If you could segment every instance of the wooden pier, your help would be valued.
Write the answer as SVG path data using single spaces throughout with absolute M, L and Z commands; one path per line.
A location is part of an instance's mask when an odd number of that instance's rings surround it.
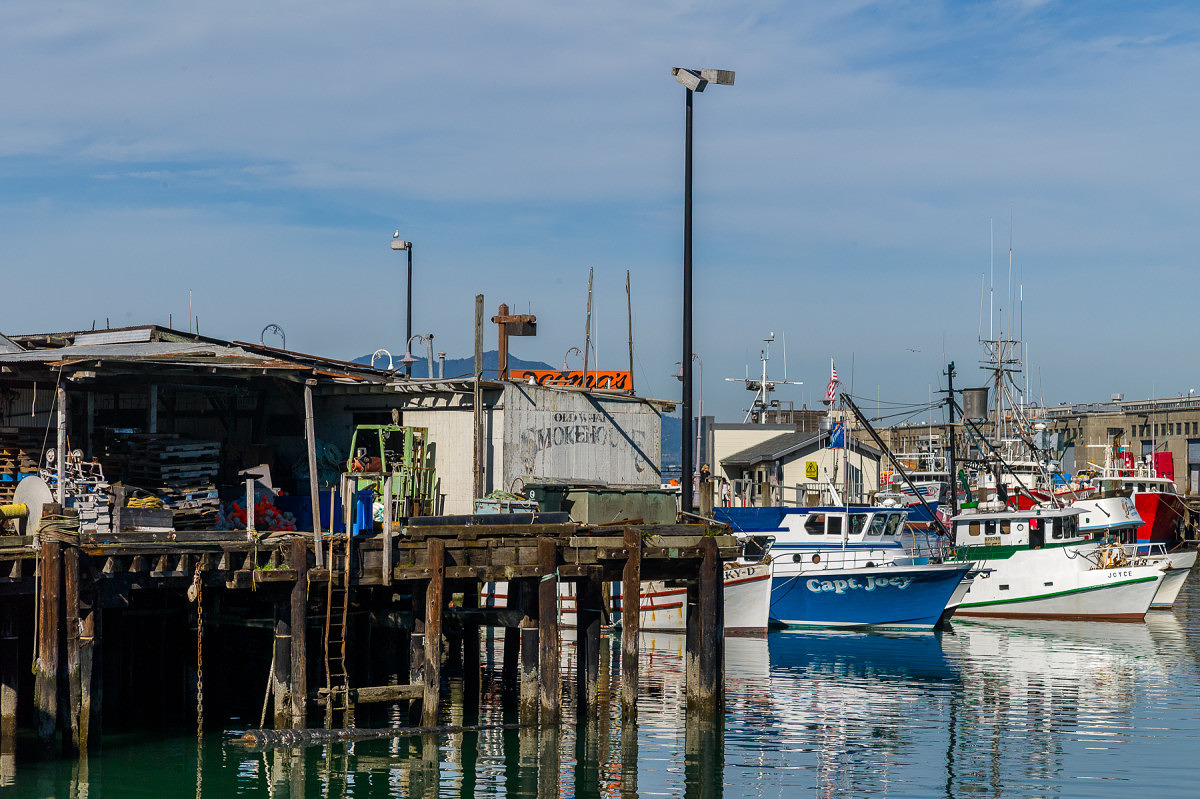
M 38 537 L 0 536 L 0 757 L 16 752 L 18 728 L 35 731 L 40 752 L 80 755 L 97 746 L 103 726 L 142 729 L 185 719 L 194 713 L 198 729 L 219 729 L 230 717 L 256 717 L 259 703 L 274 728 L 349 726 L 359 705 L 406 703 L 413 724 L 437 725 L 449 670 L 462 677 L 465 709 L 478 709 L 481 683 L 480 628 L 504 628 L 503 688 L 515 697 L 521 725 L 559 725 L 562 706 L 559 583 L 573 583 L 577 612 L 578 657 L 573 690 L 581 716 L 597 712 L 605 582 L 622 581 L 623 624 L 620 700 L 626 720 L 636 719 L 638 696 L 638 615 L 642 580 L 661 580 L 687 585 L 686 686 L 689 710 L 720 712 L 723 708 L 723 563 L 739 555 L 735 538 L 703 525 L 587 526 L 574 523 L 395 526 L 371 537 L 315 536 L 310 533 L 248 535 L 246 531 L 80 534 L 60 515 L 58 524 L 44 525 Z M 507 607 L 480 607 L 480 590 L 488 582 L 508 582 Z M 407 674 L 407 681 L 390 685 L 380 674 Z M 46 519 L 62 512 L 48 505 Z

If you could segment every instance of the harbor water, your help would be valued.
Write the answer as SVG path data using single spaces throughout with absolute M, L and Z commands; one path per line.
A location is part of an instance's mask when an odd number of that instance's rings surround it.
M 1196 795 L 1200 745 L 1200 590 L 1193 574 L 1173 612 L 1153 612 L 1144 623 L 1017 621 L 960 621 L 935 634 L 774 632 L 766 639 L 727 639 L 727 707 L 722 726 L 687 719 L 684 695 L 681 636 L 645 633 L 637 726 L 622 724 L 619 707 L 579 724 L 569 706 L 559 730 L 520 730 L 499 726 L 516 719 L 499 683 L 500 638 L 490 642 L 480 718 L 464 718 L 457 684 L 443 714 L 444 724 L 482 724 L 483 729 L 414 739 L 370 740 L 293 749 L 251 750 L 233 741 L 235 731 L 209 734 L 201 745 L 183 729 L 174 734 L 105 737 L 102 752 L 85 760 L 9 763 L 2 778 L 4 797 L 298 797 L 303 796 L 586 797 L 726 796 L 735 797 L 1107 797 Z M 602 668 L 601 698 L 618 697 L 619 646 L 609 646 Z M 563 668 L 574 666 L 569 642 Z M 376 718 L 373 727 L 399 720 Z

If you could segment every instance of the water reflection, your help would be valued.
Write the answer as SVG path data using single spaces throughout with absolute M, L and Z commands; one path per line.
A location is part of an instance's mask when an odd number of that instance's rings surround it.
M 87 763 L 20 763 L 4 796 L 117 796 L 132 791 L 203 797 L 560 797 L 741 796 L 1126 796 L 1134 791 L 1190 796 L 1194 789 L 1190 753 L 1200 742 L 1200 668 L 1196 655 L 1200 596 L 1188 585 L 1175 614 L 1154 614 L 1143 624 L 971 620 L 938 634 L 875 634 L 792 631 L 726 642 L 727 711 L 719 720 L 688 716 L 684 687 L 682 635 L 646 633 L 643 637 L 638 723 L 623 725 L 619 709 L 619 647 L 606 638 L 602 648 L 599 693 L 603 714 L 576 722 L 569 689 L 560 729 L 500 729 L 516 719 L 511 695 L 501 685 L 503 635 L 485 640 L 485 676 L 478 714 L 465 703 L 461 677 L 451 683 L 443 724 L 484 724 L 484 729 L 444 735 L 253 752 L 211 735 L 199 750 L 192 739 L 106 739 L 104 753 Z M 563 659 L 565 687 L 574 675 L 574 652 L 568 641 Z M 404 718 L 395 713 L 379 718 L 380 725 Z

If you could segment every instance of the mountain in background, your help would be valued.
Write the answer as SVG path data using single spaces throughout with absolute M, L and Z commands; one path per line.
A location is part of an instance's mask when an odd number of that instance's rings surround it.
M 661 430 L 661 459 L 663 467 L 673 466 L 677 469 L 681 459 L 682 441 L 682 421 L 679 416 L 663 415 Z M 447 378 L 470 378 L 474 367 L 472 358 L 447 359 L 445 366 L 445 374 Z M 484 377 L 494 379 L 498 372 L 498 350 L 490 350 L 483 353 Z M 526 361 L 509 354 L 510 369 L 525 369 L 552 370 L 556 368 L 539 361 Z M 412 365 L 412 375 L 415 379 L 428 377 L 428 363 L 426 357 L 422 357 Z M 352 359 L 354 363 L 369 365 L 371 361 L 371 354 Z M 399 369 L 403 367 L 398 357 L 393 356 L 393 367 Z M 386 358 L 382 363 L 377 358 L 376 363 L 381 366 L 386 366 Z M 435 358 L 434 366 L 435 374 L 438 366 Z
M 664 472 L 669 469 L 678 470 L 681 462 L 683 429 L 681 416 L 664 414 L 662 418 L 661 433 L 661 467 Z

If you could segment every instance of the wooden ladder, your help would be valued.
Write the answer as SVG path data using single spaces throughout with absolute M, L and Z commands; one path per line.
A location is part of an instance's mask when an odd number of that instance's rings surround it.
M 341 713 L 341 727 L 346 728 L 354 726 L 354 707 L 351 700 L 349 676 L 346 667 L 346 630 L 348 617 L 351 555 L 351 538 L 348 534 L 344 540 L 330 536 L 328 561 L 331 574 L 328 583 L 324 636 L 326 682 L 325 729 L 333 729 L 336 714 Z M 334 572 L 339 570 L 339 558 L 340 562 L 341 580 L 336 580 Z

